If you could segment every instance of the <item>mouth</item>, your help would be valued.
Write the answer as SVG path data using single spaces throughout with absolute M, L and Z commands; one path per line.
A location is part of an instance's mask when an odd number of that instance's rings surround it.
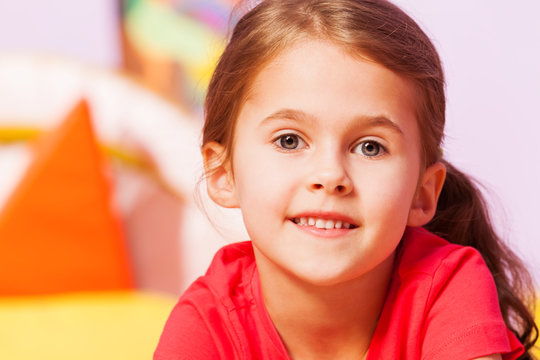
M 358 227 L 357 225 L 340 219 L 333 219 L 313 217 L 295 217 L 289 220 L 300 226 L 310 227 L 314 227 L 318 229 L 330 230 L 335 229 L 354 229 Z

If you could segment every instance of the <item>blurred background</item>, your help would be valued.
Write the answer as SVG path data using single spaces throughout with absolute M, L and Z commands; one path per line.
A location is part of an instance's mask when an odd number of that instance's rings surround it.
M 51 1 L 21 0 L 0 2 L 0 247 L 0 262 L 4 271 L 0 278 L 0 358 L 19 359 L 139 359 L 150 358 L 166 318 L 180 293 L 198 276 L 203 274 L 216 250 L 227 243 L 247 239 L 238 211 L 214 207 L 205 194 L 199 148 L 204 94 L 214 66 L 225 45 L 227 35 L 237 19 L 229 15 L 236 0 L 135 0 Z M 445 157 L 485 185 L 484 189 L 499 231 L 526 261 L 536 278 L 540 275 L 540 231 L 537 226 L 540 176 L 538 139 L 540 88 L 540 26 L 534 17 L 540 10 L 540 2 L 529 0 L 513 2 L 486 0 L 469 1 L 395 0 L 429 33 L 439 50 L 446 71 L 448 106 Z

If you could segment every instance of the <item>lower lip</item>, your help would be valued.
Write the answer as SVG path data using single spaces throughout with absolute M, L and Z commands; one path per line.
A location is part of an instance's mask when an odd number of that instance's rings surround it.
M 349 234 L 357 228 L 349 229 L 339 228 L 326 229 L 322 228 L 318 228 L 314 226 L 304 225 L 300 225 L 295 223 L 292 221 L 290 222 L 300 230 L 306 232 L 310 234 L 318 237 L 329 238 L 336 238 L 343 237 Z

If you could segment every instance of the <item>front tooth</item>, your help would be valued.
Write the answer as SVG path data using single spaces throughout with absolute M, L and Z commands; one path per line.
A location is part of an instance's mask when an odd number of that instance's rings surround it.
M 315 224 L 315 228 L 316 227 L 320 229 L 326 228 L 325 227 L 325 221 L 321 219 L 317 219 Z
M 308 225 L 313 226 L 315 225 L 315 219 L 310 217 L 309 219 L 308 217 Z
M 342 228 L 342 224 L 343 224 L 341 220 L 337 220 L 335 224 L 335 228 L 339 229 Z
M 343 224 L 343 228 L 348 229 L 350 229 L 351 225 L 349 223 L 345 222 Z
M 332 220 L 327 220 L 325 223 L 325 229 L 333 229 L 334 227 L 334 221 Z
M 305 217 L 301 217 L 299 223 L 301 226 L 305 226 L 307 223 L 307 219 Z

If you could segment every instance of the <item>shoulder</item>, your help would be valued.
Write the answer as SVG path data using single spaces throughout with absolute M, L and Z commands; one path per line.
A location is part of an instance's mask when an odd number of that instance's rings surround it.
M 472 271 L 487 272 L 489 281 L 491 276 L 487 267 L 484 262 L 480 253 L 474 248 L 450 243 L 446 240 L 433 234 L 422 228 L 408 228 L 405 233 L 399 253 L 399 262 L 398 275 L 403 278 L 420 274 L 426 275 L 429 279 L 444 280 L 444 276 L 449 276 L 456 271 Z
M 256 267 L 251 242 L 248 241 L 230 244 L 217 251 L 210 265 L 205 274 L 197 279 L 184 293 L 180 299 L 180 303 L 188 303 L 197 308 L 201 308 L 201 302 L 204 300 L 218 303 L 223 306 L 230 307 L 232 298 L 240 298 L 248 295 L 243 290 L 250 282 Z
M 401 286 L 414 292 L 416 308 L 421 314 L 422 353 L 424 359 L 445 359 L 472 358 L 495 353 L 507 353 L 517 351 L 514 337 L 508 330 L 501 314 L 495 282 L 480 253 L 474 248 L 452 244 L 420 227 L 407 230 L 400 254 L 398 276 Z
M 191 305 L 179 302 L 172 311 L 160 337 L 159 342 L 154 354 L 154 360 L 163 360 L 204 359 L 219 358 L 219 353 L 213 340 L 211 333 L 205 323 L 200 313 Z
M 495 317 L 500 318 L 497 290 L 493 277 L 482 256 L 475 248 L 453 244 L 421 228 L 410 228 L 405 234 L 403 247 L 400 255 L 398 272 L 400 281 L 405 285 L 410 282 L 417 284 L 422 281 L 424 285 L 426 306 L 447 301 L 450 309 L 456 310 L 460 304 L 466 305 L 473 317 L 475 313 L 481 313 L 476 307 L 492 310 Z
M 436 305 L 447 311 L 437 312 L 437 317 L 446 314 L 450 317 L 454 316 L 456 312 L 466 313 L 476 320 L 476 314 L 481 314 L 483 320 L 490 313 L 494 319 L 500 320 L 500 314 L 496 286 L 492 276 L 480 253 L 474 248 L 453 244 L 421 228 L 407 229 L 400 252 L 398 261 L 397 278 L 402 288 L 413 287 L 417 293 L 418 299 L 427 310 L 432 309 Z
M 217 251 L 205 275 L 203 276 L 207 281 L 214 282 L 218 281 L 220 284 L 223 278 L 229 278 L 241 280 L 241 276 L 244 270 L 254 265 L 254 258 L 253 247 L 250 241 L 245 241 L 227 245 Z
M 235 336 L 231 332 L 236 326 L 232 311 L 235 307 L 251 301 L 248 291 L 251 276 L 255 270 L 252 246 L 250 242 L 242 242 L 228 245 L 218 251 L 205 275 L 197 279 L 183 294 L 169 316 L 161 336 L 154 358 L 159 360 L 178 359 L 208 359 L 235 356 Z

